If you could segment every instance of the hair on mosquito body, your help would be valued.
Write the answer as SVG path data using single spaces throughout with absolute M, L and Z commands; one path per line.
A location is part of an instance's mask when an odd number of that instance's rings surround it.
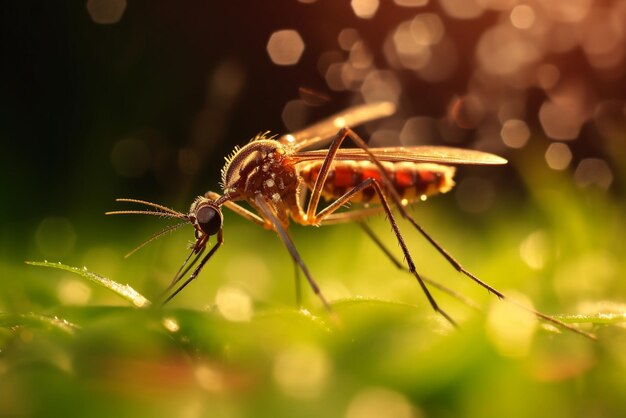
M 467 299 L 441 283 L 420 276 L 397 221 L 403 218 L 457 271 L 499 298 L 505 299 L 545 321 L 592 339 L 596 337 L 551 316 L 518 304 L 465 268 L 414 219 L 407 207 L 428 197 L 449 191 L 454 185 L 455 165 L 497 166 L 507 162 L 504 158 L 486 152 L 440 146 L 407 146 L 372 148 L 349 127 L 394 114 L 394 103 L 383 102 L 355 106 L 297 132 L 281 136 L 260 133 L 244 146 L 236 147 L 226 158 L 221 173 L 221 193 L 209 191 L 195 199 L 186 214 L 158 204 L 137 199 L 117 199 L 118 201 L 139 204 L 150 209 L 114 211 L 106 214 L 129 214 L 152 215 L 182 220 L 154 234 L 136 248 L 132 253 L 158 238 L 185 225 L 193 225 L 195 237 L 188 255 L 161 296 L 165 304 L 196 278 L 210 259 L 223 244 L 223 206 L 250 222 L 275 231 L 289 253 L 294 263 L 326 310 L 334 317 L 334 311 L 300 255 L 288 231 L 291 222 L 306 226 L 316 226 L 352 222 L 356 223 L 395 264 L 403 266 L 416 280 L 432 309 L 454 327 L 458 324 L 438 303 L 429 290 L 430 285 L 466 303 Z M 401 263 L 364 222 L 365 218 L 384 213 L 405 260 Z M 299 275 L 296 274 L 296 299 L 300 304 Z M 349 138 L 357 148 L 342 148 L 342 143 Z M 338 210 L 351 204 L 359 204 L 346 210 Z M 243 201 L 250 207 L 242 206 Z

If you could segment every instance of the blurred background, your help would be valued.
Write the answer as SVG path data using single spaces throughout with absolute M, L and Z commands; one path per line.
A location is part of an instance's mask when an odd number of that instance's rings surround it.
M 626 341 L 619 319 L 624 316 L 624 197 L 626 174 L 626 3 L 618 0 L 380 0 L 177 1 L 74 0 L 65 2 L 21 1 L 1 5 L 0 184 L 0 310 L 7 315 L 39 314 L 73 321 L 83 329 L 78 335 L 60 337 L 41 323 L 15 325 L 16 317 L 3 316 L 0 352 L 0 415 L 45 415 L 45 411 L 67 412 L 67 405 L 83 400 L 76 413 L 181 416 L 289 416 L 294 412 L 355 418 L 379 416 L 622 416 Z M 291 228 L 297 245 L 323 290 L 347 319 L 347 334 L 320 332 L 317 320 L 300 316 L 294 308 L 292 262 L 274 235 L 225 212 L 225 244 L 195 284 L 172 303 L 171 317 L 135 312 L 116 296 L 71 274 L 25 266 L 24 260 L 47 260 L 79 266 L 134 287 L 150 299 L 164 288 L 184 258 L 192 233 L 188 227 L 156 242 L 126 260 L 122 256 L 166 223 L 153 217 L 105 217 L 104 211 L 129 208 L 114 201 L 119 196 L 158 202 L 185 212 L 196 195 L 219 188 L 219 173 L 227 154 L 260 132 L 287 133 L 355 104 L 383 100 L 397 103 L 397 115 L 358 128 L 372 146 L 435 144 L 489 151 L 509 159 L 507 167 L 459 168 L 455 190 L 415 206 L 415 218 L 467 267 L 489 283 L 548 313 L 584 315 L 587 328 L 605 336 L 599 344 L 568 334 L 554 336 L 500 304 L 453 271 L 412 229 L 401 225 L 422 272 L 478 302 L 482 314 L 443 293 L 435 293 L 446 310 L 467 325 L 456 335 L 434 318 L 414 281 L 396 269 L 354 225 L 319 228 Z M 382 217 L 371 224 L 392 250 L 398 248 Z M 323 316 L 317 300 L 306 290 L 305 305 Z M 156 408 L 152 400 L 163 395 L 169 400 Z M 368 304 L 358 297 L 394 301 Z M 514 328 L 529 330 L 511 337 L 506 331 Z M 272 342 L 255 347 L 260 337 Z

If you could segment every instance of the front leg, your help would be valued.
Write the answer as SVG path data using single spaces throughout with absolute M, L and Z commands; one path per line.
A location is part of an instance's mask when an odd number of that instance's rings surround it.
M 269 202 L 260 194 L 255 197 L 255 202 L 257 206 L 268 220 L 272 222 L 275 230 L 281 240 L 286 247 L 295 263 L 299 266 L 313 291 L 320 300 L 326 309 L 331 315 L 334 321 L 338 321 L 331 306 L 323 294 L 298 252 L 292 240 L 287 231 L 280 222 L 273 210 Z

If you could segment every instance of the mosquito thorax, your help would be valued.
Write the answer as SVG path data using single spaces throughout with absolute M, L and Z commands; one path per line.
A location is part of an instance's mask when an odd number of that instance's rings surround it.
M 222 185 L 225 194 L 238 194 L 249 197 L 260 193 L 277 203 L 283 198 L 286 193 L 292 193 L 298 182 L 294 165 L 290 161 L 290 151 L 286 146 L 275 140 L 261 136 L 256 138 L 244 147 L 235 150 L 228 159 L 222 171 Z
M 188 216 L 197 232 L 203 235 L 211 236 L 217 234 L 221 228 L 223 223 L 223 216 L 220 208 L 210 199 L 200 196 L 192 204 Z

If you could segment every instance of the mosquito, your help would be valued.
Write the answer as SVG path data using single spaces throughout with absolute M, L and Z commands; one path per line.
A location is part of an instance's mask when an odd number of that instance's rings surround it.
M 186 224 L 193 224 L 196 240 L 191 246 L 189 254 L 163 293 L 163 303 L 167 303 L 198 276 L 207 262 L 223 244 L 223 207 L 258 225 L 276 232 L 296 265 L 296 291 L 299 304 L 299 269 L 304 275 L 310 287 L 329 313 L 333 313 L 332 308 L 298 252 L 288 231 L 290 221 L 310 227 L 356 221 L 384 252 L 393 259 L 391 253 L 362 221 L 373 215 L 383 213 L 390 225 L 404 257 L 406 269 L 417 281 L 432 309 L 455 327 L 457 322 L 435 301 L 426 283 L 461 299 L 453 290 L 420 275 L 398 225 L 394 211 L 415 228 L 455 269 L 501 299 L 505 299 L 505 295 L 480 279 L 464 267 L 415 221 L 407 207 L 432 195 L 449 191 L 454 185 L 455 165 L 500 165 L 508 163 L 504 158 L 486 152 L 439 146 L 408 146 L 372 148 L 350 128 L 395 113 L 395 105 L 389 101 L 355 106 L 297 132 L 278 137 L 259 134 L 243 147 L 237 147 L 227 158 L 221 173 L 221 194 L 210 191 L 196 198 L 186 214 L 155 203 L 136 199 L 121 198 L 116 201 L 141 204 L 148 208 L 140 210 L 111 211 L 106 214 L 140 214 L 174 218 L 182 221 L 157 232 L 132 251 L 129 255 L 155 239 Z M 549 315 L 518 305 L 542 319 L 590 338 L 594 336 Z M 345 139 L 350 139 L 357 148 L 340 148 Z M 338 211 L 352 202 L 364 205 L 352 209 Z M 240 205 L 245 200 L 253 210 Z M 215 236 L 215 243 L 211 246 L 208 241 Z M 328 202 L 325 206 L 319 202 L 323 198 Z

